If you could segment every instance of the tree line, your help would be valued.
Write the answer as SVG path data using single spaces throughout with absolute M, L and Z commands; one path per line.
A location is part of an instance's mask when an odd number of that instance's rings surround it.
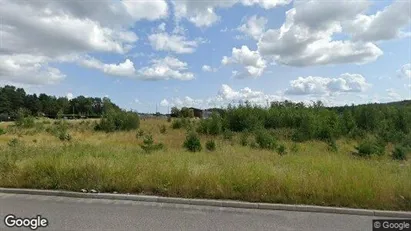
M 52 96 L 42 93 L 38 95 L 36 94 L 27 94 L 23 88 L 17 88 L 13 86 L 7 85 L 0 88 L 0 120 L 13 120 L 19 115 L 19 111 L 24 110 L 26 114 L 33 116 L 43 116 L 51 118 L 56 118 L 60 115 L 69 115 L 73 117 L 101 117 L 104 111 L 105 106 L 109 105 L 113 108 L 120 110 L 118 106 L 113 103 L 107 98 L 91 97 L 79 96 L 70 100 L 66 97 L 58 97 Z

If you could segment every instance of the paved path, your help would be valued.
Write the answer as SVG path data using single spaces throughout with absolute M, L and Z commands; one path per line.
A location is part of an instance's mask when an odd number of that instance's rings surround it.
M 44 196 L 5 194 L 0 193 L 0 230 L 20 230 L 16 228 L 6 229 L 3 218 L 8 214 L 14 214 L 19 217 L 34 217 L 39 214 L 48 219 L 50 225 L 46 228 L 40 228 L 36 230 L 159 230 L 260 230 L 310 230 L 314 231 L 328 230 L 359 230 L 363 231 L 372 230 L 372 220 L 376 217 L 364 216 L 301 212 L 277 211 L 246 209 L 225 208 L 185 205 L 155 203 L 97 199 L 84 199 Z

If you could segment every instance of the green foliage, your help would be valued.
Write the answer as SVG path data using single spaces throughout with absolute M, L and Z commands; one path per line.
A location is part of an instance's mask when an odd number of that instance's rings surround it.
M 335 139 L 331 139 L 327 141 L 328 146 L 328 150 L 334 152 L 338 152 L 338 147 Z
M 6 131 L 4 129 L 0 128 L 0 135 L 6 134 Z
M 383 155 L 384 153 L 385 145 L 380 141 L 373 137 L 370 137 L 366 139 L 359 143 L 359 145 L 355 147 L 356 151 L 357 151 L 355 154 L 362 157 L 369 157 L 373 155 Z
M 209 151 L 215 151 L 216 149 L 216 144 L 214 140 L 210 140 L 206 142 L 206 149 Z
M 136 138 L 138 139 L 144 136 L 144 132 L 145 134 L 144 130 L 139 129 L 136 134 Z
M 108 110 L 103 116 L 100 121 L 95 128 L 95 130 L 100 131 L 110 132 L 121 131 L 129 131 L 138 128 L 140 123 L 139 117 L 137 113 L 124 111 L 120 110 Z
M 249 133 L 247 132 L 243 132 L 240 137 L 240 143 L 242 146 L 246 146 L 248 145 L 248 141 Z
M 198 135 L 198 134 L 192 131 L 190 133 L 189 131 L 184 142 L 183 147 L 187 149 L 189 151 L 194 152 L 198 152 L 202 150 L 202 148 L 199 136 Z
M 167 122 L 170 122 L 168 123 L 172 122 L 172 120 L 171 116 L 168 116 L 167 118 Z
M 155 143 L 153 138 L 152 135 L 146 135 L 143 141 L 143 145 L 142 143 L 140 146 L 146 153 L 150 153 L 155 151 L 160 150 L 164 148 L 164 145 L 161 143 Z
M 209 119 L 202 119 L 199 123 L 197 128 L 197 132 L 201 133 L 201 134 L 218 135 L 222 133 L 223 129 L 223 122 L 221 116 L 217 113 L 214 112 Z
M 295 143 L 292 143 L 292 145 L 290 149 L 292 153 L 297 153 L 299 151 L 299 147 L 297 143 L 293 142 Z
M 277 152 L 281 155 L 285 155 L 287 153 L 286 148 L 284 144 L 283 144 L 279 145 L 279 147 L 277 148 Z
M 185 118 L 193 118 L 194 116 L 194 111 L 191 109 L 184 107 L 183 107 L 180 112 L 179 115 L 180 117 Z
M 191 123 L 189 119 L 183 118 L 179 118 L 181 119 L 174 119 L 172 122 L 172 126 L 171 124 L 172 129 L 174 129 L 189 128 L 191 125 Z
M 277 147 L 277 142 L 275 138 L 266 130 L 260 130 L 255 133 L 255 140 L 258 145 L 259 148 L 264 149 L 275 150 Z
M 405 147 L 397 145 L 394 149 L 392 153 L 392 158 L 395 160 L 400 160 L 400 161 L 408 159 L 407 158 L 407 151 L 408 151 Z
M 32 128 L 35 126 L 35 122 L 34 117 L 30 116 L 30 111 L 26 110 L 28 109 L 20 108 L 17 113 L 17 115 L 15 123 L 17 127 L 28 128 Z
M 229 130 L 225 130 L 223 133 L 223 139 L 226 140 L 232 140 L 234 136 L 234 133 L 233 132 Z
M 166 126 L 164 125 L 160 125 L 159 128 L 161 134 L 166 134 L 167 130 Z

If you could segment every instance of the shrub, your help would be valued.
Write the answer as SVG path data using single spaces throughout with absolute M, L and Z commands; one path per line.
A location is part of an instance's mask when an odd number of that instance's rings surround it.
M 247 146 L 248 144 L 248 140 L 249 134 L 247 132 L 243 132 L 240 137 L 240 144 L 243 146 Z
M 168 116 L 167 121 L 168 122 L 172 122 L 172 120 L 171 116 Z
M 216 149 L 216 144 L 214 140 L 210 140 L 206 142 L 206 149 L 209 151 L 215 151 Z
M 234 135 L 234 134 L 233 132 L 229 130 L 225 130 L 223 133 L 223 139 L 228 140 L 232 140 L 232 139 Z
M 172 129 L 181 129 L 183 126 L 182 120 L 178 119 L 174 120 L 172 122 Z
M 260 130 L 256 132 L 255 139 L 256 142 L 261 149 L 267 149 L 274 150 L 277 146 L 276 140 L 270 133 L 265 130 Z
M 1 127 L 0 130 L 0 135 L 6 134 L 6 133 Z
M 280 155 L 285 155 L 287 153 L 285 145 L 281 144 L 277 149 L 277 150 Z
M 212 113 L 211 117 L 209 120 L 208 127 L 208 131 L 210 135 L 218 135 L 222 133 L 223 125 L 221 116 L 217 113 Z
M 161 125 L 159 129 L 161 134 L 165 134 L 167 131 L 167 130 L 165 125 Z
M 95 130 L 106 131 L 104 132 L 125 131 L 129 131 L 138 128 L 140 123 L 139 117 L 137 113 L 124 111 L 109 110 L 108 112 L 104 114 L 102 118 L 95 128 Z
M 15 123 L 17 127 L 29 128 L 33 128 L 35 124 L 35 122 L 34 117 L 31 116 L 29 111 L 26 109 L 19 109 L 17 113 L 17 115 Z
M 299 151 L 299 147 L 297 143 L 294 142 L 291 147 L 290 149 L 292 153 L 297 153 Z
M 405 147 L 401 146 L 396 146 L 392 153 L 392 158 L 395 160 L 405 160 L 407 159 L 406 155 L 407 157 L 407 149 Z
M 336 143 L 335 139 L 331 139 L 327 141 L 328 146 L 328 150 L 334 152 L 338 152 L 338 147 Z
M 355 154 L 362 157 L 368 157 L 372 155 L 383 155 L 384 153 L 384 145 L 381 144 L 377 139 L 373 138 L 368 138 L 364 140 L 357 146 L 354 148 L 358 151 Z
M 150 153 L 154 151 L 160 150 L 164 148 L 164 145 L 161 143 L 155 144 L 153 139 L 152 135 L 146 135 L 143 141 L 143 145 L 142 143 L 140 146 L 146 153 Z
M 187 134 L 184 144 L 183 145 L 184 149 L 185 147 L 188 151 L 195 152 L 199 151 L 198 152 L 202 150 L 202 148 L 200 140 L 198 136 L 195 132 L 192 131 Z
M 140 130 L 142 129 L 138 130 L 136 134 L 136 138 L 139 139 L 139 138 L 144 136 L 144 130 Z

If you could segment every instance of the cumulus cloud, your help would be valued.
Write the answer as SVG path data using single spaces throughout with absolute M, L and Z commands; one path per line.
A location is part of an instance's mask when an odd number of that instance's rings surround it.
M 51 61 L 48 57 L 42 56 L 36 56 L 25 54 L 17 54 L 13 55 L 0 55 L 0 80 L 4 82 L 9 82 L 13 84 L 21 84 L 38 85 L 53 84 L 57 83 L 63 80 L 66 76 L 65 74 L 61 73 L 59 69 L 51 67 L 47 63 Z
M 352 36 L 354 40 L 371 41 L 389 40 L 400 37 L 405 33 L 401 30 L 407 25 L 411 22 L 411 6 L 410 2 L 405 1 L 401 0 L 395 0 L 392 4 L 372 15 L 358 14 L 354 20 L 345 23 L 345 27 Z
M 154 49 L 160 51 L 171 51 L 180 54 L 189 53 L 193 53 L 197 47 L 199 42 L 200 41 L 195 41 L 187 40 L 184 36 L 172 34 L 169 34 L 164 32 L 162 33 L 157 33 L 153 34 L 148 37 L 150 43 L 153 48 Z
M 168 56 L 162 59 L 155 59 L 151 61 L 151 66 L 144 67 L 138 70 L 139 77 L 143 79 L 150 80 L 166 80 L 171 79 L 186 80 L 190 80 L 194 79 L 194 74 L 187 71 L 188 67 L 188 64 L 177 59 L 178 58 Z
M 109 75 L 119 76 L 130 77 L 134 77 L 136 73 L 133 62 L 128 59 L 126 59 L 123 63 L 115 64 L 105 64 L 100 61 L 93 58 L 89 59 L 85 59 L 80 61 L 80 64 L 85 67 L 97 69 Z
M 79 62 L 78 58 L 87 53 L 94 52 L 104 52 L 124 54 L 131 50 L 138 40 L 137 35 L 128 28 L 138 20 L 154 20 L 166 17 L 168 10 L 166 0 L 119 1 L 103 0 L 98 2 L 74 0 L 70 1 L 54 1 L 40 0 L 32 1 L 24 0 L 18 1 L 2 0 L 0 9 L 1 21 L 0 33 L 2 37 L 0 73 L 1 80 L 31 84 L 52 84 L 60 81 L 66 76 L 52 65 L 56 62 Z M 121 72 L 124 68 L 131 67 L 131 61 L 119 66 L 104 66 L 107 72 L 122 75 L 129 74 Z
M 243 24 L 239 27 L 236 29 L 251 37 L 256 40 L 258 40 L 265 30 L 266 25 L 268 22 L 268 20 L 266 18 L 262 17 L 258 17 L 255 15 L 248 19 L 248 21 L 244 24 Z
M 244 66 L 244 71 L 240 72 L 234 71 L 235 77 L 242 78 L 250 77 L 254 78 L 258 77 L 262 75 L 266 67 L 266 61 L 263 59 L 258 51 L 251 51 L 247 46 L 243 46 L 240 48 L 233 48 L 231 57 L 224 56 L 221 62 L 223 65 L 238 64 Z
M 375 44 L 368 42 L 345 40 L 334 40 L 333 35 L 337 33 L 343 33 L 342 29 L 341 22 L 348 20 L 365 11 L 369 5 L 368 1 L 328 1 L 313 0 L 309 1 L 294 1 L 294 7 L 286 12 L 286 18 L 284 24 L 278 29 L 269 29 L 263 34 L 258 43 L 258 50 L 262 55 L 273 57 L 276 62 L 286 65 L 298 66 L 321 65 L 329 64 L 350 63 L 362 64 L 374 61 L 384 53 Z
M 188 96 L 181 98 L 164 99 L 162 102 L 167 102 L 166 106 L 187 107 L 209 108 L 214 107 L 224 107 L 231 103 L 235 105 L 243 103 L 247 101 L 253 104 L 262 106 L 266 106 L 268 102 L 276 101 L 280 101 L 286 99 L 284 96 L 275 94 L 266 94 L 260 91 L 255 91 L 247 87 L 237 90 L 235 90 L 228 85 L 223 84 L 215 95 L 205 99 L 194 99 Z
M 391 100 L 395 101 L 400 100 L 403 98 L 399 93 L 397 93 L 395 89 L 391 88 L 387 89 L 386 90 L 387 94 L 390 99 Z
M 352 74 L 346 73 L 341 75 L 337 78 L 317 77 L 313 76 L 303 77 L 298 77 L 297 79 L 290 82 L 290 87 L 285 92 L 286 94 L 291 95 L 308 95 L 312 94 L 317 95 L 328 95 L 333 93 L 350 92 L 363 92 L 371 86 L 362 75 L 358 74 Z
M 409 64 L 404 64 L 398 71 L 397 69 L 397 73 L 398 77 L 403 78 L 410 78 L 411 80 L 411 63 L 407 63 Z
M 211 66 L 207 65 L 203 65 L 202 67 L 202 71 L 207 72 L 216 72 L 217 70 L 217 68 L 212 68 Z
M 217 8 L 228 8 L 238 3 L 247 6 L 252 6 L 256 5 L 261 7 L 265 9 L 270 9 L 275 7 L 289 4 L 292 0 L 236 0 L 214 1 L 203 1 L 181 0 L 173 0 L 172 2 L 174 6 L 175 16 L 177 20 L 186 19 L 198 27 L 208 27 L 214 24 L 220 20 L 220 16 L 215 13 Z

